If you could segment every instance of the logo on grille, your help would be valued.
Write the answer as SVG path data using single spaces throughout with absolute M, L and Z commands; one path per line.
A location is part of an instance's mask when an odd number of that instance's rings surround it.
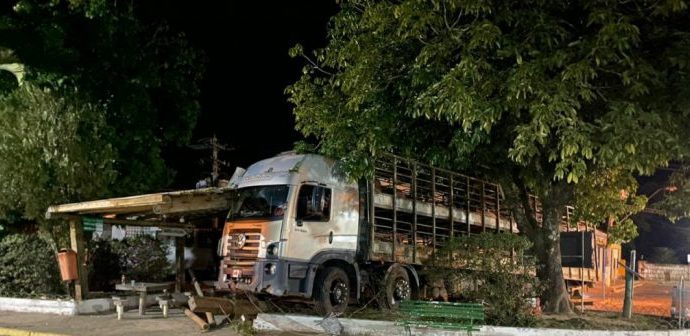
M 231 236 L 231 246 L 238 249 L 241 249 L 246 243 L 247 238 L 245 234 L 241 233 L 237 233 L 232 235 Z

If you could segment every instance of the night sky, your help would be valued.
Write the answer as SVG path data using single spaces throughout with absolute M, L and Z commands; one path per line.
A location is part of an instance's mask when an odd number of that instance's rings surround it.
M 164 15 L 174 27 L 187 33 L 193 45 L 205 53 L 207 64 L 205 79 L 202 85 L 201 105 L 202 109 L 193 139 L 197 140 L 208 137 L 215 133 L 220 141 L 235 149 L 222 155 L 229 165 L 223 168 L 225 174 L 231 174 L 235 166 L 247 166 L 253 162 L 292 148 L 294 142 L 303 138 L 294 129 L 294 118 L 284 92 L 285 87 L 299 78 L 305 61 L 288 57 L 288 50 L 297 43 L 304 45 L 306 50 L 325 46 L 328 21 L 338 8 L 334 0 L 295 0 L 270 2 L 220 1 L 207 0 L 191 2 L 161 2 L 156 15 Z M 210 162 L 200 162 L 201 157 L 210 155 L 210 151 L 172 148 L 165 155 L 171 165 L 177 172 L 173 188 L 191 188 L 198 179 L 209 175 Z

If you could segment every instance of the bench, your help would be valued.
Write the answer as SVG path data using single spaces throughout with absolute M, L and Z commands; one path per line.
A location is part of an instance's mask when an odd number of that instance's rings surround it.
M 485 319 L 484 306 L 478 303 L 460 303 L 429 301 L 425 301 L 405 300 L 400 303 L 399 310 L 399 319 L 398 324 L 404 326 L 408 335 L 411 335 L 411 327 L 427 327 L 443 329 L 460 330 L 466 330 L 470 335 L 472 331 L 478 331 Z

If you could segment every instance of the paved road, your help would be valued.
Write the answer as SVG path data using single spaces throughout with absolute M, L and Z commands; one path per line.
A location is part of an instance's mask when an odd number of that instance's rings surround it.
M 103 336 L 120 335 L 143 336 L 163 336 L 192 335 L 201 333 L 193 322 L 188 319 L 179 309 L 170 309 L 169 318 L 164 319 L 160 313 L 150 311 L 143 317 L 139 317 L 136 310 L 127 311 L 122 320 L 118 321 L 114 314 L 104 315 L 76 316 L 63 316 L 48 314 L 5 312 L 0 310 L 0 328 L 19 329 L 68 335 L 92 335 Z M 234 331 L 227 327 L 222 329 L 216 330 L 206 334 L 217 335 L 239 336 Z
M 242 336 L 231 327 L 227 326 L 223 328 L 204 332 L 199 331 L 196 325 L 178 309 L 171 309 L 168 318 L 163 318 L 160 312 L 150 309 L 144 317 L 138 317 L 138 310 L 131 310 L 124 313 L 123 320 L 117 321 L 115 314 L 99 315 L 64 316 L 51 314 L 23 313 L 0 311 L 0 328 L 6 328 L 73 336 L 112 336 L 116 335 L 139 336 L 180 336 L 185 335 Z M 285 332 L 283 333 L 260 333 L 261 336 L 297 336 L 302 334 Z

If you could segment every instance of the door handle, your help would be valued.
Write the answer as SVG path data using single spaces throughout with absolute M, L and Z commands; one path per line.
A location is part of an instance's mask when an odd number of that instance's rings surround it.
M 333 232 L 332 230 L 329 234 L 329 244 L 332 244 L 333 240 Z

